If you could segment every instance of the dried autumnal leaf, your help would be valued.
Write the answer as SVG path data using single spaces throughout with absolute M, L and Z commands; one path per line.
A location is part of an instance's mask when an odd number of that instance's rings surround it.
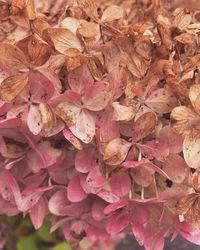
M 142 139 L 148 135 L 152 133 L 155 128 L 157 119 L 156 118 L 155 114 L 152 112 L 147 112 L 142 115 L 135 121 L 133 125 L 132 136 L 134 141 L 136 142 Z
M 109 6 L 105 11 L 104 11 L 102 16 L 101 19 L 102 22 L 110 22 L 114 20 L 121 19 L 123 16 L 123 9 L 121 7 L 114 5 Z
M 111 140 L 107 145 L 105 149 L 104 155 L 103 159 L 106 164 L 111 165 L 113 166 L 118 165 L 124 160 L 127 154 L 130 147 L 131 147 L 131 143 L 128 142 L 123 139 L 119 138 L 114 138 L 116 139 Z
M 28 73 L 19 73 L 16 75 L 14 75 L 7 78 L 0 84 L 0 99 L 1 99 L 5 102 L 9 103 L 10 102 L 17 97 L 18 94 L 24 89 L 28 82 Z
M 198 229 L 200 229 L 200 201 L 199 194 L 195 193 L 193 193 L 184 197 L 177 202 L 176 206 L 176 210 L 179 215 L 183 215 L 184 216 L 184 220 L 195 228 Z
M 200 119 L 200 118 L 194 111 L 189 108 L 185 106 L 178 106 L 172 110 L 170 118 L 170 123 L 172 128 L 176 133 L 181 134 L 186 130 L 188 129 L 192 129 L 194 127 L 199 127 Z
M 17 46 L 5 43 L 0 43 L 0 62 L 4 65 L 12 69 L 18 70 L 27 68 L 29 65 L 27 58 L 25 55 Z
M 81 53 L 83 50 L 82 46 L 79 40 L 70 30 L 62 28 L 47 28 L 49 29 L 45 30 L 51 39 L 55 47 L 60 53 L 65 54 L 66 50 L 70 48 L 74 48 L 79 50 Z
M 87 55 L 82 54 L 79 50 L 72 48 L 70 49 L 69 49 L 65 51 L 66 59 L 66 65 L 68 72 L 69 72 L 77 68 L 87 62 L 87 61 L 91 58 Z
M 193 168 L 197 169 L 196 168 L 200 167 L 200 130 L 196 129 L 191 129 L 193 130 L 188 130 L 184 138 L 183 145 L 183 152 L 184 158 L 189 167 Z
M 43 65 L 49 58 L 51 54 L 51 49 L 47 44 L 41 43 L 39 42 L 35 36 L 36 35 L 32 35 L 28 43 L 28 54 L 31 60 L 31 64 L 36 67 L 39 66 Z

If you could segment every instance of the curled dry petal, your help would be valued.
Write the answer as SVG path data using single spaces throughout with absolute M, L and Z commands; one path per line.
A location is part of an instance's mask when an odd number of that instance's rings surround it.
M 65 54 L 66 50 L 70 48 L 77 48 L 81 53 L 83 49 L 79 40 L 70 30 L 62 28 L 49 28 L 48 27 L 47 32 L 49 36 L 53 42 L 54 46 L 55 46 L 56 50 L 63 54 Z
M 130 143 L 123 139 L 119 138 L 114 138 L 116 139 L 111 140 L 107 145 L 105 149 L 104 155 L 103 159 L 106 164 L 116 166 L 114 165 L 118 165 L 125 159 L 129 149 L 131 147 L 131 143 Z
M 179 105 L 179 103 L 177 98 L 169 89 L 165 89 L 164 88 L 154 91 L 145 101 L 146 105 L 152 109 L 154 111 L 158 113 L 167 113 L 172 111 L 172 109 Z
M 172 128 L 176 133 L 181 134 L 186 130 L 191 129 L 194 127 L 199 127 L 200 119 L 200 117 L 193 111 L 189 108 L 185 106 L 179 106 L 175 108 L 174 108 L 171 113 L 170 120 L 171 126 Z
M 180 199 L 176 205 L 176 210 L 179 215 L 183 215 L 184 216 L 184 220 L 197 229 L 200 229 L 200 199 L 199 194 L 195 193 L 192 193 Z
M 21 92 L 24 89 L 28 82 L 28 73 L 18 73 L 18 74 L 11 76 L 5 79 L 0 85 L 0 99 L 4 100 L 3 101 L 8 103 L 13 101 Z
M 143 114 L 135 121 L 134 125 L 133 123 L 133 128 L 132 132 L 133 140 L 136 142 L 142 139 L 148 135 L 152 133 L 155 128 L 156 124 L 156 117 L 154 113 L 152 112 L 147 112 Z
M 82 146 L 81 142 L 74 136 L 68 128 L 66 128 L 63 130 L 63 134 L 64 136 L 76 149 L 81 150 L 83 149 Z
M 197 168 L 200 167 L 200 130 L 194 129 L 189 131 L 188 130 L 184 138 L 183 145 L 183 150 L 184 158 L 189 167 L 193 168 Z
M 12 69 L 18 70 L 28 68 L 29 64 L 26 56 L 25 55 L 17 46 L 5 43 L 0 43 L 0 61 L 3 65 L 8 67 Z

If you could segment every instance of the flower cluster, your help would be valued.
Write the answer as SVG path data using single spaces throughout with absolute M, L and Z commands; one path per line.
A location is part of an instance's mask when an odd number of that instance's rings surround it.
M 200 244 L 200 119 L 200 60 L 199 33 L 200 29 L 199 12 L 194 10 L 194 0 L 191 4 L 191 11 L 183 7 L 177 8 L 163 1 L 133 0 L 115 1 L 76 0 L 71 1 L 59 0 L 55 1 L 49 0 L 9 0 L 0 2 L 0 179 L 0 213 L 9 216 L 18 214 L 29 215 L 35 229 L 40 229 L 47 214 L 51 214 L 51 233 L 61 227 L 67 241 L 74 247 L 79 245 L 84 249 L 98 249 L 98 244 L 104 244 L 103 249 L 110 249 L 110 243 L 118 232 L 132 232 L 139 243 L 147 249 L 163 249 L 165 236 L 173 235 L 172 241 L 178 233 L 193 243 Z

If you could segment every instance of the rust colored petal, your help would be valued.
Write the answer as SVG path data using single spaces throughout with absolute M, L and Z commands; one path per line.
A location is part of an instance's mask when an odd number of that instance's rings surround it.
M 4 100 L 3 101 L 8 103 L 13 101 L 13 100 L 24 88 L 27 84 L 28 80 L 28 73 L 19 73 L 19 74 L 11 76 L 5 79 L 0 85 L 0 99 Z

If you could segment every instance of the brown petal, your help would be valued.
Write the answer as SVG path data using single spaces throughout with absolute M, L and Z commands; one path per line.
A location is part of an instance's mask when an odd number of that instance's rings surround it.
M 152 112 L 147 112 L 140 116 L 133 125 L 133 140 L 137 142 L 139 140 L 143 138 L 152 133 L 155 128 L 156 124 L 156 117 L 154 113 Z
M 179 134 L 182 134 L 184 130 L 190 129 L 194 126 L 198 126 L 198 125 L 200 122 L 200 117 L 194 112 L 189 108 L 185 106 L 179 106 L 175 108 L 174 108 L 171 113 L 170 120 L 171 126 L 174 131 Z
M 112 5 L 110 6 L 104 11 L 102 16 L 101 19 L 102 22 L 110 22 L 114 20 L 121 19 L 123 16 L 123 9 L 118 6 Z
M 48 28 L 50 28 L 50 26 L 46 21 L 41 18 L 38 18 L 34 19 L 31 23 L 31 25 L 32 31 L 41 37 L 42 37 L 43 31 Z
M 184 158 L 188 166 L 192 168 L 196 168 L 200 167 L 200 130 L 198 129 L 191 129 L 193 130 L 185 131 L 184 135 L 183 148 L 183 152 Z
M 193 85 L 190 87 L 189 96 L 191 102 L 195 110 L 195 111 L 199 113 L 200 111 L 200 84 L 197 84 Z
M 31 62 L 35 67 L 43 65 L 49 58 L 51 54 L 51 49 L 47 44 L 41 43 L 37 40 L 35 36 L 33 35 L 30 39 L 28 43 L 28 53 L 31 60 Z
M 104 155 L 103 159 L 106 164 L 113 166 L 120 164 L 125 158 L 131 145 L 132 144 L 128 142 L 123 139 L 119 138 L 114 138 L 116 139 L 111 140 L 107 145 L 105 149 Z
M 36 17 L 35 7 L 34 0 L 28 0 L 26 7 L 27 15 L 29 19 L 30 20 L 34 20 Z
M 5 2 L 1 1 L 0 2 L 0 20 L 10 15 L 10 13 L 9 4 Z
M 9 103 L 10 102 L 23 90 L 26 85 L 28 81 L 28 73 L 19 73 L 19 74 L 11 76 L 4 80 L 0 85 L 0 99 L 1 99 L 5 102 Z
M 65 52 L 66 58 L 66 64 L 68 72 L 69 72 L 77 68 L 89 60 L 90 57 L 81 53 L 80 52 L 79 50 L 72 48 L 65 51 L 67 52 Z
M 183 215 L 186 222 L 193 226 L 194 228 L 199 229 L 200 229 L 200 199 L 199 194 L 195 193 L 193 193 L 184 197 L 177 202 L 176 206 L 176 210 L 179 215 Z
M 0 43 L 0 62 L 4 65 L 10 68 L 17 70 L 27 68 L 29 65 L 28 61 L 25 55 L 17 46 L 5 43 Z
M 79 40 L 70 30 L 62 28 L 50 28 L 46 30 L 47 33 L 51 39 L 55 47 L 60 53 L 65 54 L 66 50 L 70 48 L 75 48 L 79 50 L 81 53 L 83 50 L 83 49 Z
M 78 5 L 91 19 L 92 17 L 92 19 L 97 21 L 98 19 L 97 7 L 96 2 L 95 0 L 78 0 L 77 3 L 78 1 Z

